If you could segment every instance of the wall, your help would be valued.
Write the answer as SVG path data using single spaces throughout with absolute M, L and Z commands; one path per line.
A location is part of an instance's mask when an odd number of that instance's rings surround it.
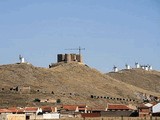
M 53 114 L 50 113 L 48 114 L 43 114 L 43 119 L 59 119 L 60 118 L 60 114 L 56 113 L 51 113 Z
M 123 116 L 127 117 L 131 116 L 133 112 L 131 111 L 103 111 L 102 113 L 101 111 L 101 116 L 104 117 L 114 117 L 112 116 L 116 117 L 120 117 Z M 138 115 L 137 114 L 137 116 L 138 116 Z
M 18 91 L 21 93 L 25 94 L 29 94 L 31 90 L 30 86 L 25 87 L 21 86 L 23 87 L 18 87 Z
M 44 119 L 46 120 L 160 120 L 160 117 L 99 117 L 91 118 L 87 117 L 85 118 L 68 118 L 56 119 Z M 38 117 L 36 119 L 34 118 L 29 120 L 43 120 L 45 120 L 42 118 L 38 118 Z
M 61 119 L 55 119 L 58 120 L 160 120 L 160 116 L 159 118 L 152 118 L 148 117 L 150 118 L 146 118 L 132 117 L 134 118 L 128 117 L 106 117 L 108 118 L 104 117 L 98 117 L 100 118 L 95 117 L 97 118 L 75 118 Z
M 31 115 L 29 120 L 43 120 L 43 115 Z
M 26 120 L 26 115 L 24 114 L 8 114 L 7 116 L 7 120 Z
M 57 57 L 57 62 L 72 62 L 70 61 L 74 62 L 72 61 L 79 62 L 83 62 L 82 59 L 82 55 L 76 54 L 58 54 Z
M 7 120 L 7 114 L 3 113 L 1 114 L 0 115 L 0 120 Z

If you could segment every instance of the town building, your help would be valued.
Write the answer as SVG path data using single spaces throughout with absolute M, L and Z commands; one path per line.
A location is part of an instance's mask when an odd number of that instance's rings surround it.
M 152 106 L 148 105 L 150 106 L 144 104 L 140 104 L 138 107 L 139 117 L 150 117 L 152 113 Z
M 158 104 L 153 105 L 152 110 L 152 116 L 160 116 L 160 103 L 156 103 Z

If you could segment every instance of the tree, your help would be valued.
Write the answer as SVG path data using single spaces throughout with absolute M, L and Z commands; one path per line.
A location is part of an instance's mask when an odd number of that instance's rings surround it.
M 35 98 L 34 102 L 40 102 L 40 99 L 36 98 Z
M 59 99 L 57 99 L 57 103 L 61 103 L 61 100 Z

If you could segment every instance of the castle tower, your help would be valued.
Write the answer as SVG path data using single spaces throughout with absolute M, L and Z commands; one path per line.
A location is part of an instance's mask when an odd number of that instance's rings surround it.
M 77 61 L 82 63 L 83 62 L 82 59 L 82 55 L 77 54 L 76 57 Z
M 65 62 L 71 62 L 71 55 L 69 54 L 65 54 Z
M 61 62 L 65 60 L 65 56 L 62 54 L 58 54 L 57 57 L 57 62 Z
M 77 61 L 76 54 L 71 54 L 71 61 Z
M 78 62 L 82 62 L 80 63 L 84 62 L 82 60 L 82 56 L 78 54 L 57 54 L 57 63 L 62 62 L 71 62 L 73 61 Z

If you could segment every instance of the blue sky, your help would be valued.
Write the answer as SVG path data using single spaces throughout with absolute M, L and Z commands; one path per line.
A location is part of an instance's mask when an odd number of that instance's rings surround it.
M 36 66 L 44 67 L 48 67 L 49 64 L 56 62 L 56 57 L 58 53 L 78 53 L 78 51 L 64 50 L 68 48 L 76 48 L 80 46 L 86 50 L 82 51 L 84 62 L 91 67 L 95 68 L 104 73 L 112 70 L 113 65 L 115 65 L 120 69 L 122 69 L 126 63 L 134 67 L 134 63 L 138 62 L 141 64 L 151 64 L 155 70 L 160 70 L 160 53 L 159 55 L 160 47 L 160 0 L 0 0 L 0 64 L 10 64 L 18 62 L 18 58 L 19 54 L 23 55 L 26 59 L 29 62 Z

